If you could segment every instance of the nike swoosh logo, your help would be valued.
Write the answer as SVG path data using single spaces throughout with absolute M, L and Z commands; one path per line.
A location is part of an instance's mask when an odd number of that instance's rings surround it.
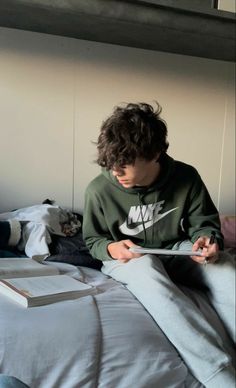
M 146 229 L 148 228 L 158 221 L 166 216 L 170 213 L 179 208 L 177 207 L 176 207 L 164 213 L 156 215 L 153 220 L 147 221 L 143 223 L 145 224 L 140 224 L 137 226 L 133 228 L 130 228 L 127 224 L 127 219 L 122 225 L 121 224 L 119 228 L 122 233 L 126 235 L 133 236 L 138 234 L 144 230 L 144 228 Z

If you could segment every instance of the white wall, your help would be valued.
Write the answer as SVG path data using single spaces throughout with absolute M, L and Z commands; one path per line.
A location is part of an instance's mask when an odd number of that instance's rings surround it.
M 84 200 L 84 190 L 89 181 L 99 172 L 99 168 L 93 162 L 96 156 L 96 148 L 91 141 L 96 141 L 101 123 L 111 112 L 113 107 L 122 102 L 152 101 L 157 99 L 163 107 L 163 117 L 168 122 L 170 147 L 169 154 L 198 168 L 217 206 L 222 213 L 233 213 L 235 208 L 235 116 L 234 67 L 232 63 L 124 47 L 29 32 L 0 28 L 0 184 L 1 190 L 0 211 L 40 203 L 46 198 L 54 198 L 59 205 L 82 211 Z
M 230 12 L 234 12 L 235 14 L 236 10 L 235 0 L 218 0 L 218 7 L 217 7 L 218 9 Z

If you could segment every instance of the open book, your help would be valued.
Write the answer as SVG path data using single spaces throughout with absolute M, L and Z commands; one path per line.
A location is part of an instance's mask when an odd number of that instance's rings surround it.
M 128 249 L 133 253 L 146 254 L 166 255 L 183 256 L 203 256 L 201 252 L 202 251 L 186 251 L 176 250 L 162 249 L 154 248 L 136 247 L 132 247 Z
M 96 288 L 71 277 L 67 275 L 60 275 L 57 268 L 49 265 L 40 264 L 29 258 L 8 258 L 4 259 L 0 259 L 0 294 L 6 295 L 22 305 L 26 307 L 39 306 L 69 299 L 76 299 L 83 296 L 93 294 L 96 292 Z

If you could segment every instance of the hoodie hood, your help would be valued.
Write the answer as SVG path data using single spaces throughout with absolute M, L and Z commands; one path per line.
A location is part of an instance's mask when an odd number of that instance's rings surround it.
M 174 168 L 175 164 L 174 159 L 169 156 L 166 154 L 162 154 L 159 159 L 159 162 L 161 166 L 161 170 L 160 174 L 157 179 L 152 185 L 145 187 L 138 187 L 138 186 L 131 188 L 126 188 L 121 185 L 113 174 L 111 170 L 107 170 L 104 168 L 102 168 L 102 173 L 106 179 L 120 190 L 127 193 L 132 194 L 144 193 L 161 190 L 169 180 L 173 174 L 174 172 Z

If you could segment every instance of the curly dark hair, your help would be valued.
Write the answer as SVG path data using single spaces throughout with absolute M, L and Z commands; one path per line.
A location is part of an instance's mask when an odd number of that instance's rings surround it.
M 150 105 L 146 103 L 129 103 L 123 107 L 119 106 L 115 107 L 112 115 L 103 122 L 97 144 L 98 155 L 97 162 L 99 165 L 108 169 L 123 167 L 126 165 L 134 164 L 136 158 L 144 159 L 148 161 L 154 159 L 159 152 L 164 153 L 167 151 L 169 144 L 167 141 L 167 126 L 164 120 L 159 117 L 162 110 L 161 106 L 156 102 L 157 107 L 156 110 Z

